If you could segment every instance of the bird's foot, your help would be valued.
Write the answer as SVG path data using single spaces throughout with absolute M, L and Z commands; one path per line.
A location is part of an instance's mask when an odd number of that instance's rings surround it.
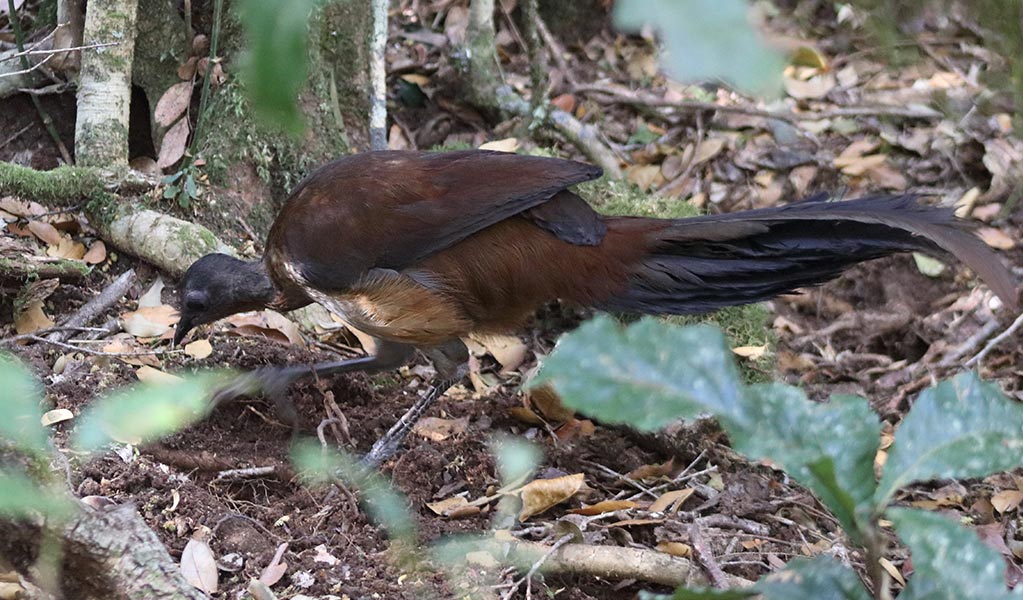
M 376 442 L 368 453 L 361 459 L 361 464 L 371 468 L 375 468 L 396 454 L 404 441 L 415 425 L 422 416 L 439 397 L 458 380 L 454 379 L 440 382 L 421 398 L 391 427 L 389 431 Z
M 301 376 L 302 372 L 292 367 L 263 367 L 258 369 L 237 375 L 224 386 L 215 392 L 211 400 L 213 406 L 243 396 L 251 396 L 262 395 L 273 401 L 278 415 L 285 423 L 295 425 L 298 421 L 297 412 L 292 402 L 287 397 L 286 392 L 289 385 L 295 380 Z

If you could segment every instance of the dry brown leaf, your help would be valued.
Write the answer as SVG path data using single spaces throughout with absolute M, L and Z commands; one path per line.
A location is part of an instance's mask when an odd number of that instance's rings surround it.
M 139 297 L 137 305 L 139 308 L 152 307 L 157 307 L 163 305 L 162 294 L 165 284 L 161 276 L 158 275 L 146 292 Z
M 463 47 L 469 20 L 469 13 L 467 8 L 461 5 L 453 5 L 448 10 L 444 22 L 444 32 L 452 46 L 457 47 Z
M 990 500 L 991 504 L 998 513 L 1003 514 L 1009 511 L 1017 509 L 1023 501 L 1023 491 L 1017 489 L 1015 490 L 1004 490 L 993 495 Z
M 182 118 L 167 131 L 162 141 L 159 154 L 157 161 L 157 165 L 161 170 L 170 167 L 179 161 L 184 154 L 187 144 L 189 132 L 189 124 L 187 118 Z
M 555 422 L 564 422 L 573 418 L 575 414 L 573 410 L 566 408 L 561 401 L 560 397 L 551 385 L 544 384 L 539 386 L 529 389 L 525 395 L 524 400 L 545 418 L 550 421 Z
M 41 423 L 44 427 L 47 427 L 61 422 L 70 420 L 74 418 L 74 414 L 68 409 L 53 409 L 43 414 L 40 419 Z
M 481 150 L 489 150 L 510 153 L 514 152 L 520 147 L 520 142 L 515 138 L 506 138 L 504 139 L 496 140 L 485 143 L 478 147 Z
M 159 368 L 163 365 L 158 356 L 151 354 L 142 354 L 146 349 L 137 343 L 134 338 L 127 336 L 122 337 L 116 337 L 102 347 L 104 352 L 115 353 L 132 353 L 137 352 L 141 353 L 134 356 L 118 356 L 117 358 L 127 364 L 137 366 L 147 366 Z
M 711 159 L 721 152 L 725 146 L 726 139 L 714 137 L 708 137 L 701 142 L 695 149 L 695 154 L 692 160 L 692 165 L 698 165 Z
M 88 264 L 93 265 L 101 263 L 106 260 L 107 254 L 104 242 L 100 240 L 95 240 L 89 247 L 87 251 L 81 259 Z
M 644 191 L 649 190 L 650 188 L 663 182 L 663 177 L 660 166 L 656 165 L 634 165 L 626 168 L 626 177 L 629 182 L 637 186 Z
M 502 373 L 509 373 L 513 371 L 523 363 L 528 353 L 528 347 L 519 337 L 507 335 L 488 335 L 470 334 L 469 339 L 477 344 L 479 348 L 488 353 L 500 364 Z
M 200 339 L 187 344 L 184 347 L 185 354 L 196 359 L 203 359 L 209 357 L 213 351 L 211 343 L 205 339 Z
M 46 254 L 51 257 L 64 259 L 77 260 L 81 260 L 85 255 L 86 251 L 85 247 L 82 243 L 73 241 L 70 237 L 63 236 L 57 245 L 52 245 L 47 248 Z
M 595 504 L 567 511 L 568 513 L 590 516 L 627 509 L 635 508 L 640 506 L 638 503 L 627 500 L 606 500 Z
M 574 111 L 578 102 L 574 95 L 569 93 L 565 93 L 557 96 L 551 100 L 551 104 L 556 108 L 570 114 Z
M 885 189 L 897 191 L 904 191 L 908 186 L 908 180 L 900 171 L 887 164 L 882 164 L 871 168 L 867 172 L 867 178 L 880 187 Z
M 195 75 L 198 61 L 198 57 L 192 56 L 187 59 L 187 61 L 177 68 L 177 74 L 180 80 L 191 80 Z
M 481 507 L 470 504 L 463 496 L 457 496 L 431 503 L 427 503 L 427 507 L 436 514 L 449 518 L 462 518 L 475 515 L 481 513 Z
M 416 422 L 413 431 L 423 437 L 435 441 L 442 441 L 449 438 L 454 435 L 459 435 L 466 431 L 468 424 L 468 417 L 456 419 L 446 419 L 438 417 L 425 417 Z
M 154 118 L 158 124 L 164 127 L 170 126 L 179 117 L 185 113 L 191 101 L 192 91 L 192 83 L 189 81 L 184 81 L 173 85 L 165 91 L 158 101 L 154 113 Z
M 652 503 L 648 509 L 651 512 L 677 512 L 683 503 L 696 492 L 694 488 L 686 488 L 685 489 L 669 491 L 661 495 Z
M 215 558 L 212 551 L 206 543 L 197 539 L 190 539 L 182 552 L 180 564 L 182 575 L 190 584 L 209 595 L 215 594 L 218 590 L 218 571 Z
M 141 307 L 135 311 L 128 312 L 121 315 L 122 326 L 125 331 L 136 337 L 158 337 L 171 330 L 171 326 L 178 322 L 179 316 L 175 308 L 168 305 L 160 305 L 149 307 Z
M 181 377 L 165 372 L 153 367 L 146 365 L 136 370 L 136 376 L 141 382 L 146 383 L 161 385 L 177 383 L 183 380 Z
M 519 406 L 508 409 L 508 414 L 513 418 L 523 423 L 531 425 L 542 425 L 546 422 L 531 409 Z
M 592 421 L 585 419 L 577 419 L 573 418 L 566 421 L 555 430 L 555 434 L 560 441 L 567 441 L 579 437 L 589 437 L 595 434 L 596 428 Z
M 883 165 L 887 159 L 887 156 L 883 154 L 871 154 L 873 155 L 855 156 L 840 156 L 835 158 L 833 165 L 847 175 L 858 176 L 862 175 L 869 170 Z
M 274 556 L 270 563 L 264 568 L 259 577 L 258 580 L 268 586 L 272 586 L 278 582 L 287 571 L 288 565 L 282 558 L 284 553 L 288 547 L 288 543 L 281 543 L 278 547 Z
M 634 480 L 653 479 L 671 475 L 675 471 L 674 459 L 673 457 L 661 464 L 645 465 L 639 467 L 628 473 L 627 477 Z
M 1009 250 L 1015 247 L 1016 243 L 1014 239 L 1003 231 L 993 227 L 981 227 L 976 232 L 987 245 L 994 248 L 1002 250 Z
M 835 76 L 829 72 L 811 77 L 810 79 L 802 80 L 792 76 L 786 75 L 783 76 L 783 84 L 787 94 L 793 98 L 798 99 L 819 99 L 825 97 L 830 91 L 836 87 L 837 83 Z
M 24 218 L 42 215 L 47 212 L 43 206 L 35 202 L 23 200 L 17 198 L 13 196 L 5 196 L 0 199 L 0 209 L 15 216 Z
M 582 487 L 585 478 L 583 473 L 570 475 L 548 479 L 535 480 L 522 487 L 519 491 L 519 495 L 522 501 L 522 507 L 518 516 L 519 521 L 525 521 L 534 515 L 539 514 L 562 502 L 566 501 L 576 494 Z
M 905 588 L 906 581 L 896 566 L 887 558 L 882 557 L 878 559 L 880 566 L 886 571 Z
M 55 323 L 43 312 L 43 303 L 40 299 L 35 301 L 29 302 L 15 318 L 15 329 L 17 334 L 22 335 L 53 327 Z
M 28 221 L 28 229 L 40 240 L 49 245 L 54 246 L 59 244 L 64 236 L 50 223 L 36 220 Z
M 689 545 L 680 542 L 662 541 L 657 544 L 656 549 L 659 551 L 675 556 L 686 558 L 692 556 L 692 549 Z

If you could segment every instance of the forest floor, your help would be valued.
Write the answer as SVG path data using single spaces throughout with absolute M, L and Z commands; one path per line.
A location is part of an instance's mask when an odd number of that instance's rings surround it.
M 654 47 L 648 39 L 614 34 L 607 19 L 587 28 L 549 18 L 553 38 L 562 46 L 547 73 L 557 104 L 598 128 L 626 165 L 626 177 L 661 203 L 689 202 L 711 213 L 774 205 L 819 191 L 918 193 L 935 203 L 958 203 L 1017 274 L 1023 273 L 1023 212 L 1016 200 L 1023 145 L 1013 128 L 1012 102 L 986 90 L 977 75 L 1003 60 L 986 48 L 967 19 L 922 16 L 912 59 L 896 63 L 858 27 L 822 12 L 776 15 L 769 25 L 785 45 L 807 47 L 802 66 L 789 67 L 785 98 L 766 106 L 722 89 L 683 87 L 658 75 Z M 475 350 L 472 379 L 450 391 L 432 412 L 436 418 L 411 436 L 405 452 L 383 465 L 383 472 L 406 497 L 424 544 L 466 533 L 490 535 L 497 526 L 523 539 L 553 542 L 557 523 L 579 524 L 587 544 L 661 549 L 692 558 L 694 527 L 708 545 L 695 562 L 751 581 L 796 557 L 830 553 L 862 569 L 863 559 L 819 502 L 779 471 L 738 458 L 713 426 L 684 430 L 691 436 L 668 449 L 632 432 L 575 418 L 545 423 L 518 389 L 561 332 L 582 316 L 552 306 L 521 336 L 483 343 Z M 265 400 L 246 398 L 219 406 L 207 420 L 158 443 L 72 462 L 74 493 L 134 503 L 176 559 L 195 532 L 207 528 L 216 558 L 237 554 L 241 562 L 222 561 L 222 597 L 240 597 L 250 578 L 264 576 L 278 596 L 409 598 L 501 596 L 518 574 L 470 561 L 466 578 L 444 577 L 437 568 L 403 569 L 384 534 L 340 492 L 301 486 L 288 460 L 294 432 Z M 887 439 L 920 390 L 957 372 L 1014 318 L 962 267 L 899 256 L 856 267 L 832 283 L 769 303 L 775 345 L 766 348 L 770 377 L 800 385 L 815 399 L 850 393 L 868 397 L 884 421 Z M 176 300 L 171 284 L 151 292 L 159 273 L 132 258 L 110 251 L 84 282 L 58 287 L 30 310 L 19 307 L 19 331 L 62 321 L 129 267 L 137 270 L 137 283 L 100 322 L 135 312 L 146 325 L 85 345 L 91 353 L 33 341 L 12 346 L 44 383 L 48 406 L 78 414 L 98 396 L 161 371 L 309 363 L 357 352 L 358 342 L 325 319 L 301 332 L 277 317 L 251 316 L 206 330 L 211 347 L 172 351 L 166 338 Z M 521 121 L 493 123 L 459 102 L 449 57 L 465 30 L 465 1 L 441 3 L 404 2 L 393 18 L 389 55 L 393 148 L 468 145 L 512 138 L 528 146 Z M 295 384 L 288 394 L 301 415 L 297 432 L 364 453 L 426 386 L 432 371 L 422 359 L 394 374 L 344 376 Z M 455 517 L 438 515 L 430 506 L 458 495 L 474 501 L 501 487 L 489 443 L 497 433 L 533 440 L 544 451 L 540 477 L 584 473 L 587 491 L 522 523 L 495 525 L 496 501 Z M 909 488 L 898 501 L 958 515 L 1005 555 L 1011 584 L 1023 577 L 1023 536 L 1017 519 L 1023 484 L 1018 473 L 971 481 L 943 481 Z M 0 102 L 0 159 L 50 169 L 60 157 L 28 101 L 17 97 Z M 555 597 L 577 600 L 631 597 L 637 590 L 669 591 L 642 581 L 559 575 L 533 583 Z M 1018 332 L 995 346 L 974 369 L 1023 401 L 1023 353 Z M 498 39 L 509 82 L 524 91 L 528 86 L 528 65 L 515 19 L 501 17 Z M 0 254 L 44 253 L 55 245 L 11 218 L 13 203 L 0 214 L 13 222 L 0 239 Z M 1 280 L 0 339 L 16 335 L 13 299 L 21 287 Z M 71 147 L 73 95 L 45 98 Z M 41 218 L 88 247 L 93 239 L 72 213 Z M 632 500 L 638 505 L 586 518 L 570 511 L 605 500 Z M 650 512 L 648 504 L 670 492 L 685 500 L 674 511 Z M 264 571 L 282 544 L 286 570 Z M 902 576 L 913 570 L 904 553 L 893 561 L 892 570 Z M 584 159 L 575 148 L 548 139 L 561 155 Z M 53 426 L 60 448 L 74 419 Z M 159 350 L 157 355 L 112 356 L 136 350 Z M 232 470 L 267 467 L 249 477 Z

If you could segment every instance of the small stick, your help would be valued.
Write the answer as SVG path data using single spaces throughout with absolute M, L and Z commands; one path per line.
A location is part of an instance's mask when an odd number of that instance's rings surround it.
M 60 325 L 66 328 L 75 328 L 85 326 L 93 321 L 124 297 L 128 290 L 134 282 L 136 277 L 134 270 L 130 269 L 113 281 L 98 295 L 85 304 L 73 315 Z M 46 338 L 50 341 L 66 342 L 71 337 L 71 331 L 67 330 L 52 333 Z
M 573 535 L 569 534 L 560 538 L 551 546 L 549 550 L 539 557 L 533 564 L 525 576 L 513 583 L 511 587 L 502 595 L 502 600 L 510 600 L 524 581 L 527 585 L 526 598 L 531 598 L 531 583 L 534 576 L 548 559 L 559 549 L 573 539 Z
M 1012 324 L 1001 333 L 989 341 L 984 348 L 968 361 L 965 364 L 966 367 L 971 367 L 978 363 L 986 357 L 989 352 L 1006 339 L 1015 333 L 1023 324 L 1023 313 L 1016 318 Z
M 218 473 L 214 481 L 229 481 L 254 477 L 259 477 L 274 474 L 276 470 L 276 466 L 263 466 L 259 467 L 254 467 L 224 470 Z
M 728 578 L 716 561 L 710 548 L 706 540 L 703 535 L 699 520 L 690 525 L 689 532 L 690 538 L 695 556 L 706 571 L 714 587 L 721 589 L 725 589 L 730 587 Z

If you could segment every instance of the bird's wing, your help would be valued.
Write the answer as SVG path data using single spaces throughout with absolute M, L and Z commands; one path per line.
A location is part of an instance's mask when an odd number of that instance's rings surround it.
M 319 168 L 297 187 L 272 228 L 267 247 L 269 254 L 284 256 L 309 284 L 325 289 L 344 289 L 369 268 L 404 269 L 495 223 L 542 205 L 567 187 L 601 176 L 601 168 L 573 161 L 476 150 L 444 153 L 402 152 L 381 152 L 352 155 Z M 579 210 L 553 211 L 545 222 L 554 222 L 556 227 L 544 227 L 555 234 L 573 229 L 561 222 Z M 545 221 L 542 213 L 533 220 Z

